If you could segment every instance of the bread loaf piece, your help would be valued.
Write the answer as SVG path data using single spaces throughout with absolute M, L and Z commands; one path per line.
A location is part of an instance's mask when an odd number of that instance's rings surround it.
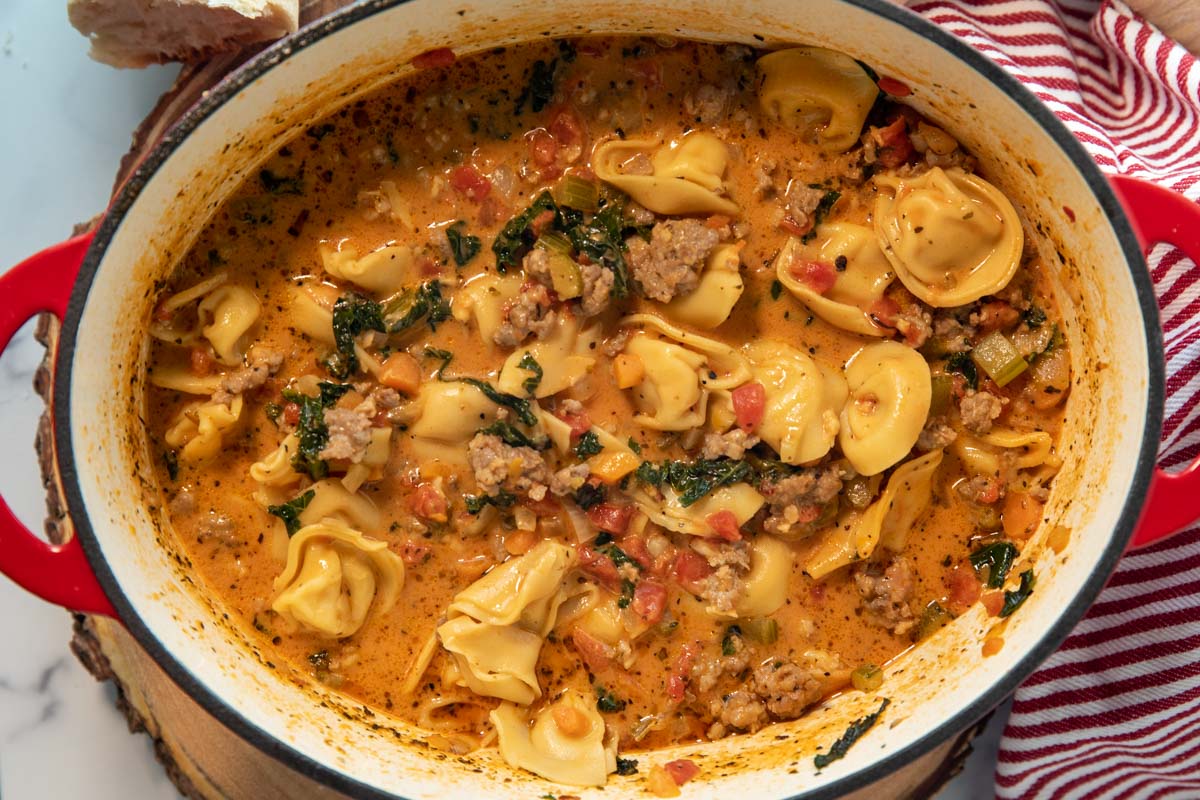
M 153 63 L 200 60 L 215 53 L 281 37 L 298 29 L 299 0 L 68 0 L 68 15 L 73 26 L 90 39 L 92 59 L 118 67 L 142 67 Z

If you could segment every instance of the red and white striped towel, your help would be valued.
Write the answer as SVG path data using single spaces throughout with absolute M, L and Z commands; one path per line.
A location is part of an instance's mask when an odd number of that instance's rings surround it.
M 995 778 L 998 798 L 1200 798 L 1200 528 L 1193 528 L 1162 543 L 1127 555 L 1100 599 L 1062 647 L 1016 692 L 1012 715 L 1004 734 Z M 1183 48 L 1115 0 L 917 0 L 908 7 L 975 46 L 1027 85 L 1064 121 L 1106 171 L 1138 176 L 1200 200 L 1200 63 Z M 1167 362 L 1166 414 L 1159 462 L 1168 468 L 1196 458 L 1200 447 L 1200 269 L 1176 249 L 1160 245 L 1152 254 L 1151 267 L 1163 315 Z

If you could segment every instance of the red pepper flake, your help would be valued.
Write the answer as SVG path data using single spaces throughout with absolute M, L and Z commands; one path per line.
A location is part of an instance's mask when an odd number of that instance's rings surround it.
M 1073 223 L 1076 221 L 1076 217 L 1075 213 L 1071 207 L 1064 205 L 1063 204 L 1062 209 L 1064 213 L 1068 218 L 1071 223 Z
M 889 95 L 895 97 L 906 97 L 912 94 L 912 90 L 907 84 L 894 78 L 884 76 L 880 78 L 878 82 L 878 86 L 880 90 Z
M 418 69 L 422 69 L 443 68 L 452 65 L 456 60 L 456 56 L 452 49 L 443 47 L 430 50 L 420 54 L 413 58 L 411 62 L 414 67 Z

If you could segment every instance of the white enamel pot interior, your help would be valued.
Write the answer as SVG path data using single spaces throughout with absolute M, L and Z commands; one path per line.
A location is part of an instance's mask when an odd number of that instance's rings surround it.
M 664 0 L 636 6 L 601 0 L 412 2 L 357 5 L 266 51 L 220 86 L 167 136 L 120 195 L 99 231 L 73 295 L 60 351 L 55 430 L 69 509 L 90 561 L 119 613 L 138 640 L 183 689 L 239 735 L 303 773 L 352 796 L 430 798 L 481 796 L 527 800 L 557 788 L 505 765 L 493 749 L 458 759 L 423 747 L 424 733 L 376 715 L 367 725 L 355 704 L 304 682 L 262 652 L 199 590 L 160 515 L 161 501 L 148 479 L 150 458 L 136 420 L 142 409 L 140 376 L 155 288 L 225 196 L 270 152 L 345 99 L 404 73 L 413 55 L 447 45 L 460 54 L 541 37 L 607 33 L 646 33 L 763 45 L 810 42 L 844 51 L 915 87 L 911 103 L 955 132 L 1043 234 L 1047 258 L 1058 276 L 1076 373 L 1061 450 L 1066 462 L 1046 510 L 1049 523 L 1027 551 L 1036 562 L 1037 590 L 1004 631 L 1001 652 L 985 659 L 979 643 L 990 624 L 978 607 L 890 667 L 881 693 L 893 701 L 885 716 L 843 759 L 818 772 L 812 758 L 819 744 L 827 747 L 853 719 L 875 709 L 879 698 L 850 691 L 795 722 L 709 744 L 676 748 L 660 758 L 693 758 L 702 775 L 684 788 L 685 797 L 831 797 L 877 780 L 969 726 L 1003 698 L 1057 646 L 1093 600 L 1125 547 L 1143 501 L 1158 438 L 1162 389 L 1161 344 L 1155 305 L 1138 245 L 1115 198 L 1084 151 L 1037 101 L 983 57 L 907 12 L 876 0 L 746 0 L 733 9 L 716 0 Z M 1070 545 L 1060 554 L 1040 545 L 1053 524 L 1071 529 Z M 604 797 L 636 791 L 614 775 Z M 600 798 L 601 790 L 571 790 L 571 794 Z

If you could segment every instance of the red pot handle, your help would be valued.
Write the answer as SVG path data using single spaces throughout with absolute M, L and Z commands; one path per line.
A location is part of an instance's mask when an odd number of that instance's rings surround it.
M 0 496 L 0 572 L 42 599 L 81 612 L 118 617 L 90 567 L 77 537 L 73 537 L 63 545 L 52 545 L 37 537 L 21 523 Z M 51 312 L 61 320 L 65 317 L 69 296 L 93 234 L 88 233 L 57 244 L 27 259 L 0 276 L 0 352 L 6 349 L 13 336 L 24 323 L 40 312 Z
M 1144 251 L 1148 253 L 1157 243 L 1167 243 L 1177 247 L 1196 263 L 1200 265 L 1200 206 L 1177 193 L 1148 182 L 1124 176 L 1114 176 L 1111 180 L 1125 208 Z M 1181 472 L 1170 474 L 1159 468 L 1154 468 L 1142 514 L 1130 545 L 1132 549 L 1157 542 L 1200 519 L 1200 457 Z

